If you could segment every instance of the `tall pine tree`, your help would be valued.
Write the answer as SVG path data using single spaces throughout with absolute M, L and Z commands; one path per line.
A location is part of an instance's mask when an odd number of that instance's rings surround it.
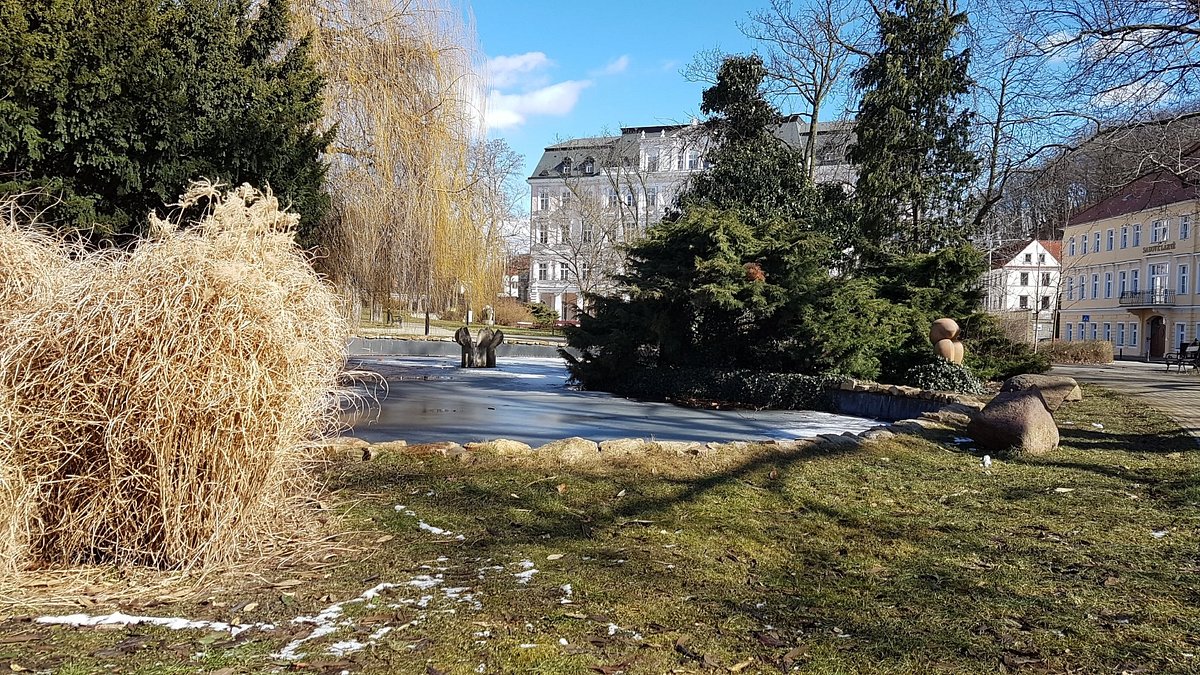
M 863 261 L 872 267 L 891 258 L 929 252 L 961 240 L 961 226 L 970 186 L 980 170 L 978 160 L 969 147 L 972 112 L 958 104 L 973 84 L 968 74 L 969 50 L 954 51 L 956 40 L 967 25 L 967 16 L 956 9 L 953 0 L 892 0 L 891 8 L 879 14 L 879 50 L 855 73 L 856 83 L 863 95 L 856 121 L 857 144 L 850 148 L 849 159 L 858 169 L 857 195 L 863 211 L 857 248 Z
M 327 208 L 321 152 L 331 137 L 320 129 L 322 82 L 303 42 L 288 41 L 289 0 L 267 0 L 252 11 L 250 0 L 110 0 L 106 2 L 0 0 L 0 195 L 23 194 L 44 210 L 42 218 L 60 229 L 86 228 L 94 239 L 117 239 L 139 232 L 148 212 L 176 199 L 190 181 L 199 178 L 269 187 L 302 216 L 301 230 L 319 221 Z

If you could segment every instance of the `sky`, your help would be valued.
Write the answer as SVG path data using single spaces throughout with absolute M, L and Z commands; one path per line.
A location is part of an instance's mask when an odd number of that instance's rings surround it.
M 728 52 L 751 52 L 752 46 L 736 26 L 757 3 L 730 1 L 601 0 L 597 2 L 551 2 L 508 0 L 473 0 L 472 7 L 478 39 L 488 59 L 490 82 L 487 117 L 490 138 L 504 138 L 525 160 L 525 178 L 530 174 L 544 147 L 564 139 L 619 133 L 619 127 L 687 122 L 698 113 L 704 84 L 687 82 L 679 72 L 700 51 L 716 47 Z

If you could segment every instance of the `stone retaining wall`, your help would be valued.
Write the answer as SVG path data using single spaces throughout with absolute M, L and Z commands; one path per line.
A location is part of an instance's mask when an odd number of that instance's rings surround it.
M 946 392 L 927 391 L 912 387 L 846 380 L 827 390 L 833 413 L 877 419 L 891 422 L 921 417 L 925 413 L 934 413 L 956 404 L 974 408 L 981 404 L 973 397 Z

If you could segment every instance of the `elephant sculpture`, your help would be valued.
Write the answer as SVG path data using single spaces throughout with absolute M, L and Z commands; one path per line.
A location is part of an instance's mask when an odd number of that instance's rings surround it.
M 454 340 L 461 348 L 461 367 L 466 368 L 483 367 L 494 368 L 496 364 L 495 348 L 504 342 L 504 333 L 498 329 L 494 331 L 490 328 L 483 328 L 480 332 L 477 341 L 473 338 L 468 328 L 464 326 L 455 331 Z

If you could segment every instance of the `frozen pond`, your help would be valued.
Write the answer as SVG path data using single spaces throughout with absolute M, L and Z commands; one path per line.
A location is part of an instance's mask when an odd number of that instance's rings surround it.
M 568 372 L 560 359 L 507 358 L 495 369 L 460 369 L 456 357 L 367 356 L 351 358 L 349 368 L 376 372 L 386 378 L 386 386 L 370 387 L 379 402 L 366 404 L 363 411 L 346 415 L 353 428 L 345 433 L 374 442 L 399 438 L 414 443 L 450 440 L 461 443 L 501 438 L 519 440 L 535 446 L 561 438 L 578 436 L 596 441 L 618 438 L 637 438 L 686 441 L 779 440 L 812 437 L 822 433 L 860 432 L 880 424 L 874 420 L 808 411 L 707 410 L 679 407 L 667 403 L 634 401 L 599 392 L 576 391 L 566 387 Z

